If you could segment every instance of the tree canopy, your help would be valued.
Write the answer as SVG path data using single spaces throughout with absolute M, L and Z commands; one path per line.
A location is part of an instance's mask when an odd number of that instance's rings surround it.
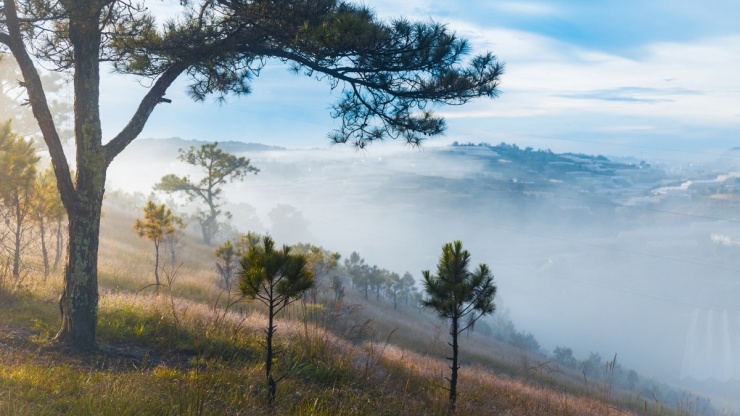
M 98 298 L 97 261 L 101 213 L 107 167 L 138 136 L 172 84 L 180 76 L 187 77 L 189 95 L 200 101 L 213 94 L 222 101 L 229 95 L 248 95 L 253 81 L 272 59 L 285 63 L 296 72 L 327 82 L 331 88 L 341 90 L 341 98 L 332 106 L 332 115 L 340 120 L 339 127 L 330 136 L 335 143 L 352 143 L 358 147 L 386 138 L 398 138 L 417 145 L 425 136 L 443 133 L 445 122 L 431 111 L 438 104 L 461 105 L 476 97 L 496 97 L 503 66 L 489 51 L 466 59 L 470 51 L 468 43 L 437 22 L 418 23 L 401 18 L 381 22 L 368 7 L 337 0 L 183 0 L 177 17 L 160 23 L 144 4 L 121 0 L 4 0 L 0 9 L 0 49 L 13 55 L 20 68 L 29 103 L 50 154 L 62 201 L 69 218 L 69 239 L 64 289 L 60 301 L 62 324 L 56 339 L 83 350 L 95 349 Z M 100 111 L 101 63 L 110 61 L 117 73 L 137 76 L 150 85 L 127 124 L 104 141 Z M 39 71 L 42 66 L 73 73 L 75 176 L 71 170 Z
M 5 247 L 13 259 L 12 273 L 14 278 L 19 279 L 21 263 L 21 252 L 29 243 L 26 235 L 30 228 L 29 219 L 32 215 L 35 198 L 34 186 L 37 174 L 37 164 L 40 159 L 36 154 L 32 140 L 27 140 L 14 133 L 11 128 L 11 122 L 7 121 L 0 128 L 0 215 L 8 229 L 10 240 L 7 245 L 0 233 L 0 248 Z
M 204 243 L 210 244 L 218 231 L 218 216 L 222 214 L 220 199 L 222 191 L 222 185 L 229 182 L 240 180 L 250 173 L 258 173 L 259 169 L 250 164 L 250 160 L 244 157 L 237 157 L 218 148 L 218 142 L 204 144 L 197 150 L 193 145 L 187 150 L 179 149 L 179 160 L 186 163 L 203 169 L 206 176 L 197 181 L 193 181 L 187 176 L 180 177 L 173 174 L 166 175 L 155 185 L 155 189 L 169 193 L 182 192 L 192 201 L 197 199 L 207 206 L 207 211 L 199 210 L 196 216 L 201 226 Z

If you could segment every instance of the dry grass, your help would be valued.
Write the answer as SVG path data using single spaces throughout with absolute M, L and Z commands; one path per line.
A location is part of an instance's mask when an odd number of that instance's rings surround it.
M 241 304 L 224 311 L 225 297 L 216 289 L 210 249 L 187 239 L 177 271 L 170 270 L 173 285 L 158 296 L 143 288 L 153 282 L 148 243 L 135 237 L 129 228 L 134 219 L 109 210 L 103 225 L 104 233 L 117 236 L 101 240 L 99 332 L 100 354 L 79 356 L 57 350 L 49 341 L 58 324 L 56 300 L 60 289 L 60 275 L 44 283 L 37 278 L 19 292 L 0 291 L 0 415 L 92 414 L 99 415 L 222 415 L 226 414 L 355 415 L 445 415 L 448 407 L 445 377 L 448 373 L 446 332 L 433 317 L 415 312 L 394 312 L 387 304 L 371 302 L 363 305 L 353 294 L 341 309 L 296 303 L 279 319 L 277 375 L 286 377 L 280 382 L 274 410 L 268 408 L 261 345 L 266 320 L 258 305 Z M 537 359 L 473 334 L 463 341 L 462 357 L 469 362 L 461 369 L 457 415 L 566 415 L 683 414 L 650 404 L 645 412 L 621 410 L 637 404 L 618 400 L 607 403 L 597 389 L 580 387 L 567 377 L 531 371 Z

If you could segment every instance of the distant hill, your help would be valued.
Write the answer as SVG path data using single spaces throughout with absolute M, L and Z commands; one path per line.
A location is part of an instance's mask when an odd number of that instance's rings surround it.
M 736 171 L 740 170 L 740 147 L 735 147 L 728 150 L 721 156 L 716 160 L 715 166 L 719 169 L 731 171 Z
M 128 152 L 155 158 L 164 157 L 171 159 L 177 156 L 179 149 L 188 149 L 190 146 L 199 147 L 209 142 L 197 140 L 186 140 L 176 136 L 171 138 L 145 138 L 135 140 L 129 147 Z M 286 148 L 255 143 L 248 143 L 236 141 L 219 141 L 219 148 L 230 153 L 243 153 L 269 151 L 282 151 Z

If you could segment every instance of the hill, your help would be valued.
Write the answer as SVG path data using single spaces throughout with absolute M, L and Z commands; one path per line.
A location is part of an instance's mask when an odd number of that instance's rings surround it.
M 99 333 L 100 353 L 77 355 L 58 350 L 49 340 L 58 325 L 56 300 L 61 278 L 57 273 L 44 281 L 30 266 L 22 282 L 4 280 L 0 295 L 0 343 L 3 347 L 0 359 L 0 413 L 13 415 L 62 414 L 269 414 L 265 392 L 260 341 L 266 321 L 260 306 L 241 302 L 229 306 L 233 298 L 218 288 L 211 248 L 202 246 L 191 236 L 185 236 L 175 264 L 165 266 L 166 286 L 161 296 L 152 294 L 152 247 L 130 231 L 136 214 L 110 200 L 106 206 L 101 244 Z M 320 295 L 318 303 L 299 303 L 280 318 L 278 329 L 280 348 L 278 367 L 286 377 L 280 382 L 275 414 L 374 414 L 446 414 L 445 372 L 447 348 L 444 325 L 429 314 L 404 306 L 395 311 L 387 299 L 367 301 L 346 282 L 347 294 L 341 303 L 333 302 L 330 296 Z M 688 400 L 677 409 L 668 409 L 659 397 L 625 393 L 608 383 L 588 378 L 530 353 L 474 333 L 463 339 L 458 414 L 570 415 L 617 414 L 689 414 L 700 402 Z
M 586 360 L 594 353 L 604 360 L 617 354 L 621 364 L 647 376 L 715 396 L 721 407 L 734 396 L 731 383 L 721 389 L 708 388 L 740 377 L 732 360 L 740 346 L 731 329 L 740 317 L 736 308 L 737 245 L 722 242 L 740 241 L 740 208 L 734 174 L 713 165 L 684 165 L 576 154 L 560 154 L 508 145 L 475 144 L 417 150 L 374 148 L 363 153 L 341 148 L 308 151 L 286 150 L 244 153 L 261 172 L 224 189 L 233 229 L 269 233 L 281 243 L 309 242 L 339 251 L 344 257 L 357 250 L 369 263 L 412 275 L 434 266 L 441 244 L 461 238 L 477 260 L 491 265 L 500 289 L 499 300 L 523 334 L 533 333 L 543 352 L 552 353 L 556 347 L 570 347 L 578 360 Z M 114 162 L 109 177 L 113 188 L 122 183 L 141 192 L 132 209 L 139 210 L 151 191 L 151 185 L 166 173 L 200 175 L 176 161 L 176 146 L 168 158 L 140 164 L 150 155 L 133 152 Z M 187 213 L 196 207 L 187 200 L 170 199 L 173 209 Z

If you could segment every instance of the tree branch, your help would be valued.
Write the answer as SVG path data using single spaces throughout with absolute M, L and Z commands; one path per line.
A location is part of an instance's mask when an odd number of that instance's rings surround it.
M 164 71 L 141 101 L 139 106 L 127 125 L 123 128 L 119 134 L 104 146 L 106 153 L 106 166 L 119 154 L 140 134 L 154 109 L 160 102 L 167 90 L 179 75 L 188 68 L 188 64 L 184 62 L 177 62 Z
M 49 108 L 48 103 L 39 74 L 24 44 L 14 0 L 4 1 L 8 33 L 0 33 L 0 41 L 9 47 L 21 70 L 27 90 L 30 104 L 50 154 L 62 201 L 68 213 L 75 210 L 76 193 L 73 183 L 68 162 L 65 154 Z

